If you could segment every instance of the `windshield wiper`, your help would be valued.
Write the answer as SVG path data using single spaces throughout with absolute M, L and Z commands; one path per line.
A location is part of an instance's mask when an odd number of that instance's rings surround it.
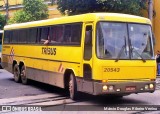
M 118 62 L 119 58 L 120 59 L 122 52 L 124 49 L 125 47 L 125 52 L 127 56 L 127 52 L 126 45 L 127 47 L 126 41 L 126 37 L 124 35 L 124 41 L 125 43 L 122 47 L 119 53 L 118 54 L 117 58 L 116 58 L 115 62 Z
M 123 45 L 119 53 L 118 54 L 117 58 L 116 58 L 115 62 L 119 62 L 118 61 L 121 56 L 123 49 L 124 51 L 125 45 Z
M 131 39 L 129 39 L 130 44 L 131 48 L 130 47 L 132 56 L 133 54 L 133 49 L 137 55 L 140 57 L 142 58 L 140 59 L 144 62 L 146 62 L 146 60 L 139 54 L 137 50 L 135 50 L 136 49 L 132 46 Z
M 133 46 L 131 49 L 131 53 L 133 54 L 133 49 L 135 53 L 140 57 L 142 58 L 140 59 L 144 62 L 146 62 L 146 60 L 141 56 L 143 55 L 140 55 L 136 49 L 135 50 Z

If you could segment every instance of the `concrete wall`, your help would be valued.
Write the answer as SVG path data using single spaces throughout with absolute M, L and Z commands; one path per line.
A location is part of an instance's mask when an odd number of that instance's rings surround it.
M 17 5 L 22 4 L 23 0 L 8 0 L 9 5 Z M 0 6 L 5 6 L 5 4 L 6 0 L 0 0 Z
M 153 27 L 156 39 L 155 52 L 158 50 L 160 51 L 160 0 L 154 0 L 154 9 L 156 13 L 156 14 L 153 21 Z
M 63 16 L 61 14 L 57 9 L 57 5 L 52 5 L 54 6 L 49 5 L 51 6 L 48 6 L 49 16 L 49 18 L 55 18 Z M 9 17 L 12 18 L 15 12 L 23 8 L 12 8 L 14 9 L 10 9 L 9 12 Z M 2 11 L 0 11 L 0 13 L 4 14 L 7 12 L 4 10 Z
M 8 0 L 9 6 L 10 4 L 11 6 L 14 5 L 18 5 L 23 3 L 23 0 Z M 5 3 L 7 0 L 0 0 L 0 6 L 5 6 Z M 44 2 L 50 2 L 52 0 L 44 0 Z
M 14 13 L 19 10 L 22 9 L 21 5 L 23 1 L 24 0 L 8 0 L 10 9 L 9 12 L 9 16 L 10 18 L 13 17 Z M 61 17 L 62 16 L 58 10 L 57 9 L 57 5 L 53 5 L 53 6 L 48 3 L 52 0 L 44 0 L 44 2 L 49 4 L 48 6 L 49 14 L 49 18 Z M 5 14 L 6 12 L 5 11 L 2 7 L 2 6 L 6 6 L 5 5 L 4 1 L 6 2 L 6 0 L 2 0 L 0 0 L 0 4 L 1 8 L 2 9 L 3 9 L 4 10 L 2 10 L 0 10 L 0 13 Z

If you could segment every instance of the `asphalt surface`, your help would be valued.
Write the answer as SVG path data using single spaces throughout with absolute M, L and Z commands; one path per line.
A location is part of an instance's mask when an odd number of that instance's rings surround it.
M 88 105 L 89 106 L 91 106 L 91 110 L 94 109 L 93 105 L 98 105 L 96 108 L 99 106 L 128 106 L 132 105 L 136 106 L 149 105 L 149 106 L 160 105 L 160 78 L 157 79 L 157 84 L 156 91 L 153 93 L 148 93 L 132 94 L 124 97 L 120 99 L 114 99 L 110 97 L 102 96 L 97 96 L 89 95 L 84 93 L 80 93 L 79 100 L 75 101 L 71 100 L 68 96 L 68 92 L 60 88 L 45 84 L 34 81 L 30 81 L 29 85 L 24 85 L 20 83 L 15 83 L 13 79 L 13 75 L 10 73 L 2 69 L 0 69 L 0 103 L 2 106 L 4 102 L 4 105 L 22 105 L 20 104 L 29 105 L 38 105 L 42 106 L 47 105 L 51 105 L 43 109 L 48 110 L 52 110 L 53 112 L 53 109 L 57 110 L 60 108 L 59 111 L 55 113 L 65 113 L 61 111 L 60 110 L 65 110 L 64 107 L 62 108 L 58 107 L 58 108 L 55 109 L 55 106 L 60 105 L 70 105 L 74 108 L 71 109 L 83 110 L 88 108 L 89 111 Z M 143 113 L 150 114 L 148 113 L 155 114 L 160 114 L 160 112 L 158 111 L 140 111 L 136 111 L 135 114 L 139 114 Z M 134 111 L 130 112 L 126 112 L 122 111 L 118 112 L 116 110 L 116 113 L 124 114 L 124 113 L 128 114 L 129 113 L 134 113 Z M 86 112 L 80 111 L 72 111 L 72 113 L 74 113 L 78 114 L 81 112 L 82 114 Z M 109 111 L 109 114 L 115 113 L 115 111 Z M 104 113 L 104 111 L 100 112 L 98 113 Z M 84 105 L 83 108 L 82 107 L 81 109 L 82 105 Z M 99 107 L 100 109 L 103 107 Z

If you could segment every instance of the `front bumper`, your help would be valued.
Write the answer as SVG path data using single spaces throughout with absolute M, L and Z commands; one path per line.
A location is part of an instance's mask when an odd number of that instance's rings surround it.
M 93 92 L 94 90 L 93 94 L 96 95 L 100 95 L 115 94 L 122 94 L 122 95 L 134 93 L 152 92 L 156 91 L 155 90 L 156 85 L 155 81 L 143 81 L 141 82 L 113 82 L 103 83 L 97 82 L 93 82 L 93 87 L 94 85 L 93 90 L 94 88 Z M 106 89 L 108 90 L 103 90 L 103 86 L 106 85 L 107 87 L 112 86 L 113 86 L 113 90 Z M 146 84 L 147 85 L 149 85 L 152 84 L 154 85 L 152 89 L 151 88 L 145 89 Z M 132 89 L 127 89 L 130 88 Z

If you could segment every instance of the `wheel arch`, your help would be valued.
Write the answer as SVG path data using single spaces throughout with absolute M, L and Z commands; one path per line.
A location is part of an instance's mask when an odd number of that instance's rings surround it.
M 22 66 L 25 65 L 23 61 L 20 61 L 19 64 L 19 68 L 21 71 Z
M 75 77 L 75 73 L 73 69 L 66 69 L 64 73 L 64 88 L 68 88 L 69 86 L 69 84 L 70 74 L 73 73 Z
M 17 61 L 15 60 L 13 60 L 12 67 L 12 72 L 13 74 L 13 69 L 14 67 L 17 63 Z

